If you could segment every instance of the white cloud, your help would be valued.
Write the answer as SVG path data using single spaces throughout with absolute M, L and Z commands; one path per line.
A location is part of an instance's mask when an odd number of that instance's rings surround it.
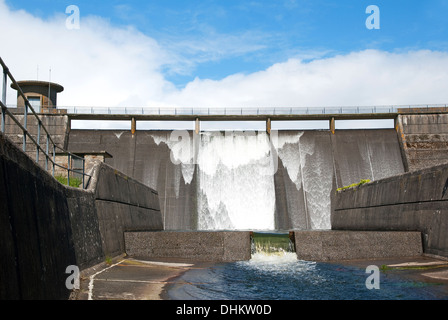
M 12 11 L 0 0 L 0 31 L 0 43 L 2 43 L 1 56 L 17 80 L 35 79 L 39 67 L 39 80 L 48 81 L 49 71 L 51 67 L 51 80 L 65 86 L 65 91 L 59 95 L 58 105 L 109 106 L 135 104 L 139 106 L 144 105 L 148 99 L 158 99 L 172 90 L 173 85 L 165 80 L 160 69 L 166 59 L 166 54 L 155 41 L 132 28 L 115 28 L 106 21 L 98 17 L 81 17 L 81 26 L 79 30 L 70 30 L 66 28 L 65 21 L 68 16 L 63 12 L 47 21 L 35 17 L 24 11 Z
M 167 97 L 167 101 L 173 104 L 188 102 L 191 106 L 205 107 L 224 106 L 264 106 L 291 107 L 381 105 L 404 104 L 443 103 L 448 102 L 448 91 L 444 89 L 448 81 L 448 53 L 424 51 L 401 53 L 390 53 L 373 50 L 368 50 L 344 55 L 316 60 L 306 63 L 298 59 L 291 59 L 285 62 L 276 64 L 265 70 L 247 75 L 235 74 L 218 81 L 195 79 L 182 90 Z
M 24 11 L 12 11 L 0 0 L 0 38 L 1 48 L 0 55 L 9 67 L 17 80 L 35 79 L 39 65 L 39 80 L 48 80 L 48 70 L 51 66 L 51 80 L 65 86 L 65 91 L 59 95 L 59 106 L 109 106 L 154 107 L 172 106 L 185 107 L 295 107 L 412 104 L 447 103 L 448 99 L 448 52 L 419 51 L 391 53 L 375 50 L 368 50 L 326 58 L 318 57 L 311 61 L 294 58 L 284 62 L 274 64 L 265 70 L 248 74 L 232 74 L 220 80 L 195 79 L 179 90 L 166 79 L 162 70 L 170 70 L 170 64 L 177 64 L 182 52 L 171 53 L 159 43 L 134 28 L 115 27 L 100 17 L 81 17 L 81 29 L 69 30 L 64 26 L 67 15 L 63 12 L 48 20 L 39 19 Z M 198 43 L 179 43 L 179 51 L 189 47 L 206 53 L 206 46 L 197 48 Z M 9 88 L 8 103 L 14 103 L 16 92 Z M 227 46 L 234 39 L 230 36 L 225 38 Z M 249 46 L 240 50 L 254 50 L 258 48 Z M 179 65 L 172 65 L 174 71 Z M 219 51 L 218 56 L 226 56 Z M 241 52 L 230 52 L 234 55 Z M 220 45 L 212 42 L 215 47 Z

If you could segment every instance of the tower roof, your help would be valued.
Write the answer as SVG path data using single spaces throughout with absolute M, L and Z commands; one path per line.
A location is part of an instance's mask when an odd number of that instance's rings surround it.
M 53 82 L 44 81 L 30 80 L 24 80 L 22 81 L 17 81 L 17 83 L 22 89 L 23 91 L 23 87 L 30 86 L 37 86 L 46 87 L 50 86 L 52 90 L 56 90 L 58 93 L 63 91 L 64 90 L 63 86 Z M 12 89 L 18 90 L 17 86 L 13 83 L 12 82 L 11 87 Z

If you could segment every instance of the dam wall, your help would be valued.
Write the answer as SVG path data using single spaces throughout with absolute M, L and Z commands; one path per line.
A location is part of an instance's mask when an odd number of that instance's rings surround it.
M 82 270 L 103 261 L 109 255 L 124 253 L 124 230 L 160 230 L 163 226 L 158 204 L 157 193 L 138 182 L 101 163 L 96 166 L 88 190 L 83 190 L 62 185 L 38 165 L 8 138 L 0 133 L 0 251 L 2 255 L 2 262 L 0 266 L 0 299 L 67 299 L 71 291 L 66 288 L 66 279 L 71 274 L 65 273 L 68 266 L 74 265 Z
M 448 163 L 399 175 L 379 180 L 351 189 L 338 192 L 335 198 L 335 203 L 331 221 L 333 230 L 355 230 L 360 231 L 364 230 L 403 231 L 418 231 L 422 233 L 423 253 L 448 257 L 448 198 Z
M 399 143 L 395 129 L 380 129 L 375 130 L 338 130 L 333 134 L 327 130 L 293 131 L 278 131 L 278 134 L 261 132 L 246 135 L 236 132 L 201 132 L 198 136 L 192 131 L 187 132 L 194 150 L 187 156 L 180 151 L 171 131 L 137 130 L 134 134 L 126 130 L 70 130 L 68 146 L 70 152 L 79 152 L 86 150 L 105 150 L 113 156 L 105 160 L 109 165 L 158 191 L 160 206 L 166 230 L 247 230 L 330 229 L 331 197 L 337 188 L 358 182 L 362 179 L 375 180 L 404 172 Z

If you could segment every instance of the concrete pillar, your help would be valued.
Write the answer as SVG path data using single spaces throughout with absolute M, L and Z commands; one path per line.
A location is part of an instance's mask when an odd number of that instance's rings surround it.
M 267 134 L 270 134 L 271 132 L 271 120 L 269 117 L 266 121 L 266 130 Z
M 136 131 L 136 119 L 133 117 L 131 120 L 131 134 L 134 135 Z
M 330 131 L 333 133 L 331 134 L 335 134 L 335 120 L 333 116 L 330 120 Z
M 200 130 L 200 123 L 199 118 L 196 118 L 195 123 L 195 133 L 198 134 L 199 134 Z

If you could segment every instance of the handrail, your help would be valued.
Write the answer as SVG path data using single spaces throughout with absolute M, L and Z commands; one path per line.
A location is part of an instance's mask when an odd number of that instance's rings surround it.
M 22 148 L 25 153 L 26 149 L 27 137 L 36 147 L 36 161 L 38 164 L 41 151 L 45 157 L 45 170 L 48 170 L 48 162 L 52 162 L 52 175 L 55 176 L 55 168 L 56 166 L 67 170 L 67 185 L 70 185 L 70 171 L 82 175 L 82 187 L 86 189 L 85 176 L 91 177 L 89 174 L 85 173 L 85 159 L 69 152 L 56 145 L 49 132 L 21 89 L 1 57 L 0 58 L 0 63 L 3 69 L 3 81 L 2 100 L 0 101 L 1 113 L 1 131 L 4 135 L 6 128 L 6 115 L 8 115 L 13 121 L 23 132 L 23 143 Z M 24 123 L 23 126 L 20 122 L 8 108 L 6 104 L 6 92 L 8 77 L 17 89 L 18 93 L 23 99 L 25 103 L 24 114 Z M 37 138 L 35 139 L 27 129 L 28 113 L 28 109 L 32 111 L 31 115 L 37 120 Z M 56 149 L 61 150 L 61 153 L 68 155 L 68 160 L 67 167 L 61 165 L 57 163 L 55 157 L 56 153 Z M 82 160 L 82 170 L 73 169 L 71 163 L 73 158 Z M 45 151 L 40 144 L 42 128 L 46 137 L 46 146 Z M 49 146 L 52 145 L 52 156 L 50 156 Z
M 426 104 L 424 105 L 400 105 L 354 106 L 318 107 L 251 107 L 229 108 L 221 107 L 211 108 L 180 108 L 138 107 L 116 107 L 70 106 L 61 108 L 67 110 L 68 114 L 90 115 L 94 114 L 101 115 L 136 115 L 189 116 L 193 115 L 202 116 L 216 115 L 229 116 L 244 115 L 248 116 L 259 115 L 303 115 L 336 114 L 393 114 L 401 110 L 417 108 L 426 109 L 435 107 L 443 109 L 448 112 L 448 104 Z

